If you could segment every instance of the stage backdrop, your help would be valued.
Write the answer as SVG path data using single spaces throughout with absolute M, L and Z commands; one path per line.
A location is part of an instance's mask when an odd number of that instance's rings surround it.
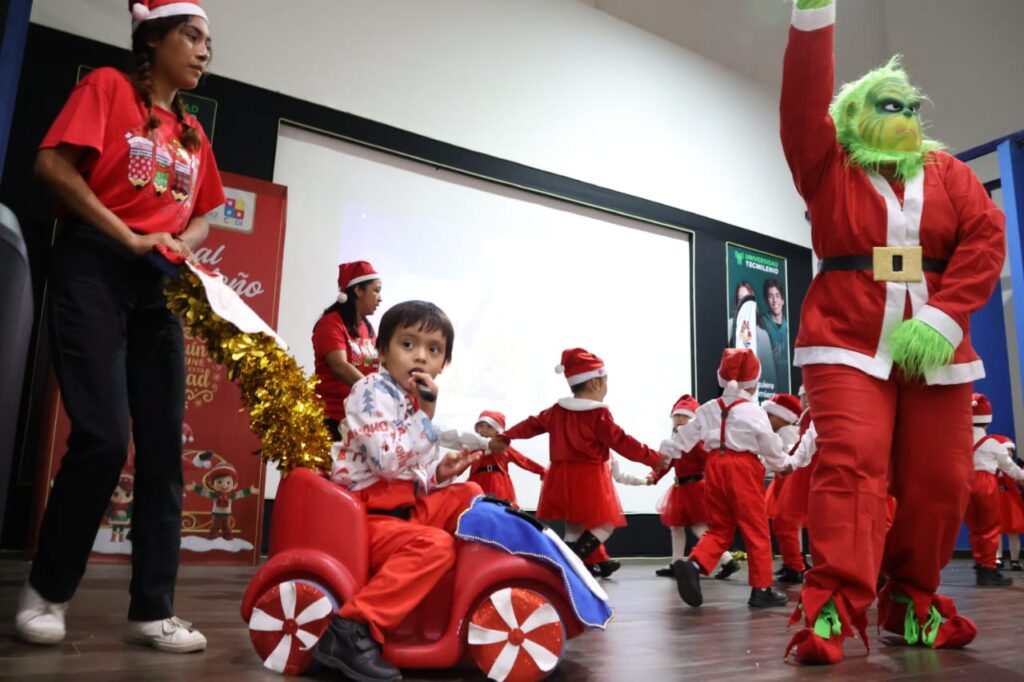
M 670 409 L 680 394 L 692 391 L 690 238 L 687 232 L 627 218 L 471 178 L 311 132 L 281 126 L 274 180 L 289 186 L 289 235 L 286 247 L 279 331 L 308 372 L 313 370 L 311 334 L 314 323 L 336 296 L 338 262 L 368 259 L 382 275 L 384 303 L 372 320 L 376 325 L 389 306 L 409 298 L 435 301 L 452 319 L 455 330 L 454 360 L 438 379 L 441 390 L 435 422 L 443 427 L 471 430 L 481 409 L 505 412 L 509 425 L 547 408 L 570 392 L 563 376 L 553 372 L 563 349 L 582 345 L 605 360 L 609 374 L 608 406 L 624 430 L 654 447 L 671 434 Z M 667 481 L 656 487 L 618 487 L 626 512 L 652 513 Z M 538 477 L 513 466 L 510 471 L 522 506 L 535 510 L 540 484 Z M 548 438 L 543 436 L 514 444 L 529 457 L 548 464 Z M 650 469 L 623 459 L 623 469 L 640 476 Z
M 255 454 L 261 441 L 249 431 L 249 418 L 242 408 L 239 389 L 227 379 L 224 369 L 209 359 L 204 344 L 185 331 L 186 397 L 185 425 L 182 433 L 185 492 L 182 525 L 182 561 L 197 563 L 257 563 L 259 556 L 263 508 L 264 469 Z M 235 291 L 273 327 L 277 320 L 284 239 L 287 191 L 284 186 L 222 172 L 227 204 L 208 215 L 211 227 L 208 239 L 195 255 L 208 268 L 221 274 Z M 131 551 L 131 509 L 133 497 L 134 448 L 130 445 L 128 459 L 94 543 L 93 559 L 126 560 Z M 48 419 L 37 480 L 42 487 L 36 496 L 35 532 L 65 449 L 69 426 L 52 373 L 47 400 Z M 217 496 L 222 503 L 230 498 L 230 516 L 213 518 L 212 509 Z
M 726 242 L 728 332 L 728 346 L 739 348 L 752 348 L 757 354 L 762 366 L 761 380 L 758 385 L 758 399 L 765 400 L 777 393 L 791 393 L 789 314 L 786 258 L 736 244 Z

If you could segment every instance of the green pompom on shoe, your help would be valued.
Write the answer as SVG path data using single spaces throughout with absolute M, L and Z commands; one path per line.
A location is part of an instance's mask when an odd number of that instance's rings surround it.
M 921 321 L 911 319 L 901 322 L 891 334 L 888 339 L 895 364 L 900 367 L 909 379 L 923 378 L 926 372 L 952 363 L 955 350 L 950 342 L 940 333 Z

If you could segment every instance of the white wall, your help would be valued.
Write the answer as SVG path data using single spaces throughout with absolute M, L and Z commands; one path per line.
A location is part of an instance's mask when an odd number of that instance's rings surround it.
M 800 244 L 810 243 L 801 203 L 793 188 L 778 145 L 776 91 L 587 6 L 568 0 L 306 0 L 300 3 L 265 0 L 206 0 L 215 46 L 214 70 L 219 74 L 359 115 L 454 144 L 688 210 Z M 32 21 L 127 48 L 129 23 L 124 0 L 35 0 Z

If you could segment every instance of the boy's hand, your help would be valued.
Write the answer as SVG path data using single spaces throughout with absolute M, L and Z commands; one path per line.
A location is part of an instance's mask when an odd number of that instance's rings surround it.
M 480 450 L 470 450 L 465 446 L 458 453 L 453 452 L 449 452 L 444 458 L 438 466 L 436 472 L 436 479 L 440 482 L 447 481 L 461 474 L 475 462 L 479 460 L 484 453 Z
M 656 483 L 655 478 L 655 472 L 651 471 L 647 476 L 645 480 L 645 485 L 653 485 Z
M 249 487 L 249 491 L 251 495 L 256 495 L 259 493 L 259 489 L 257 485 L 253 485 Z
M 429 417 L 433 418 L 439 389 L 433 378 L 426 372 L 417 368 L 413 371 L 403 383 L 403 387 L 409 394 L 417 396 L 421 408 Z

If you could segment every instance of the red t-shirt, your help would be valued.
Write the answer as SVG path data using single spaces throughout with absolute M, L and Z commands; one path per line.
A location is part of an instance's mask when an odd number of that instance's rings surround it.
M 192 217 L 203 215 L 225 202 L 222 184 L 210 143 L 195 116 L 185 113 L 185 121 L 199 132 L 202 143 L 199 150 L 191 152 L 179 142 L 183 129 L 174 113 L 157 106 L 152 109 L 162 124 L 147 135 L 144 125 L 149 113 L 125 73 L 106 66 L 91 72 L 78 83 L 39 147 L 52 148 L 62 143 L 90 149 L 77 168 L 99 200 L 133 230 L 142 233 L 168 232 L 175 235 L 183 231 Z
M 325 401 L 325 411 L 328 418 L 339 420 L 345 419 L 344 402 L 351 390 L 351 386 L 334 376 L 325 358 L 329 353 L 340 350 L 345 350 L 346 361 L 353 365 L 365 376 L 377 371 L 379 367 L 378 354 L 375 345 L 377 336 L 371 336 L 366 322 L 360 322 L 358 329 L 360 333 L 356 339 L 351 338 L 339 313 L 333 311 L 321 317 L 314 327 L 312 338 L 315 360 L 315 371 L 320 381 L 316 390 Z

